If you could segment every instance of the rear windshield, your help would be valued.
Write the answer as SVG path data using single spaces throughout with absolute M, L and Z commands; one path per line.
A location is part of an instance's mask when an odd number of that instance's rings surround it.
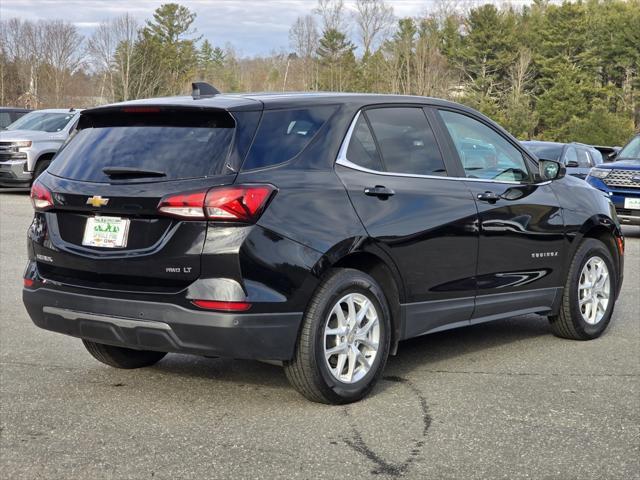
M 524 144 L 527 149 L 531 152 L 535 154 L 539 158 L 550 160 L 554 160 L 559 161 L 561 156 L 564 145 L 560 144 L 531 144 L 525 142 Z
M 222 171 L 232 143 L 235 126 L 233 119 L 228 113 L 182 112 L 163 113 L 144 112 L 121 114 L 81 119 L 80 129 L 72 140 L 59 152 L 49 169 L 53 175 L 76 180 L 95 182 L 113 182 L 115 177 L 106 174 L 104 170 L 129 169 L 154 172 L 148 178 L 142 173 L 115 178 L 119 180 L 161 181 L 205 177 Z

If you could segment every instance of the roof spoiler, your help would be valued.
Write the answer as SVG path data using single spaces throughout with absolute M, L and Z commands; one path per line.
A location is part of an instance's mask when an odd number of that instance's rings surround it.
M 195 100 L 203 98 L 208 98 L 212 97 L 221 93 L 221 92 L 211 85 L 205 82 L 192 82 L 192 98 Z

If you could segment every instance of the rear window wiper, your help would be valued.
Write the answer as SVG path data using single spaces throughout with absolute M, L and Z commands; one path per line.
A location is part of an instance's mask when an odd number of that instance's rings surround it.
M 165 177 L 166 173 L 161 171 L 153 170 L 143 169 L 132 167 L 106 167 L 101 170 L 104 174 L 110 177 Z

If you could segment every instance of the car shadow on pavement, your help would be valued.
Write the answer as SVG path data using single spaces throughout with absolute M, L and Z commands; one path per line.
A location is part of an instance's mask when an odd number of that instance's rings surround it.
M 510 344 L 528 341 L 539 337 L 552 335 L 546 317 L 535 315 L 522 316 L 459 328 L 414 338 L 400 343 L 397 355 L 389 358 L 384 376 L 390 376 L 404 378 L 416 369 L 424 369 L 431 370 L 430 364 L 438 363 L 437 371 L 448 371 L 447 361 L 461 357 L 468 357 L 464 362 L 465 370 L 473 370 L 477 359 L 477 354 Z M 457 361 L 454 370 L 459 370 L 460 365 Z
M 382 380 L 370 395 L 377 395 L 394 386 L 394 383 L 405 381 L 412 371 L 418 369 L 430 370 L 430 364 L 438 363 L 438 371 L 447 370 L 447 360 L 469 355 L 468 366 L 469 370 L 473 370 L 473 354 L 494 348 L 551 334 L 545 317 L 529 315 L 427 335 L 401 342 L 396 356 L 389 357 L 386 368 L 382 375 Z M 256 361 L 249 361 L 199 357 L 173 354 L 169 355 L 152 369 L 163 374 L 202 379 L 248 385 L 289 388 L 283 369 L 278 366 Z

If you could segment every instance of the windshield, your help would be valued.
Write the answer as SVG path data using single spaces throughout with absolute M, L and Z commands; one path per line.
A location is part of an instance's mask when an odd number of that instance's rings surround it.
M 7 126 L 7 130 L 25 130 L 51 132 L 58 132 L 64 129 L 69 122 L 76 114 L 75 112 L 63 113 L 58 113 L 36 112 L 38 111 L 29 113 Z
M 637 136 L 629 142 L 620 152 L 617 157 L 618 160 L 629 159 L 634 159 L 640 161 L 640 136 Z
M 563 144 L 537 144 L 533 143 L 523 142 L 523 143 L 528 150 L 533 153 L 539 158 L 549 160 L 554 160 L 559 161 L 563 148 Z

